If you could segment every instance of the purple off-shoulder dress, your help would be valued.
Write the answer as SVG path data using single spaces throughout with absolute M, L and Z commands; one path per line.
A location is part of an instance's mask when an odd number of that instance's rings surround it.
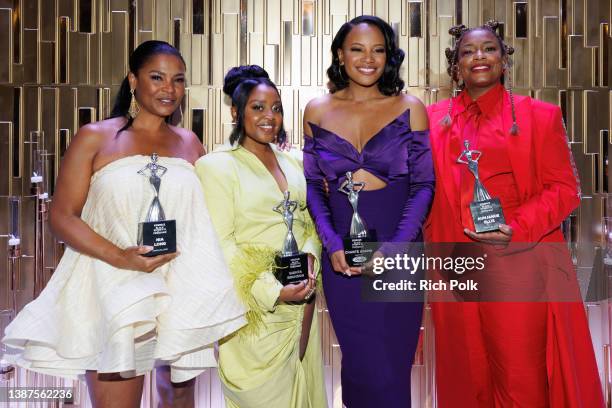
M 410 111 L 406 110 L 372 137 L 360 153 L 346 140 L 324 128 L 311 124 L 313 137 L 305 137 L 304 166 L 307 183 L 307 203 L 324 247 L 322 259 L 324 292 L 332 321 L 342 352 L 342 391 L 343 401 L 347 408 L 368 407 L 410 407 L 410 375 L 421 324 L 422 302 L 364 302 L 361 296 L 361 277 L 348 277 L 333 271 L 328 255 L 343 248 L 342 238 L 349 233 L 352 209 L 346 195 L 338 191 L 339 185 L 344 181 L 346 172 L 364 169 L 386 182 L 386 188 L 360 192 L 358 211 L 370 230 L 375 229 L 379 242 L 422 242 L 422 228 L 433 197 L 435 179 L 430 149 L 428 131 L 412 131 L 410 127 Z M 329 193 L 325 192 L 323 178 L 329 185 Z

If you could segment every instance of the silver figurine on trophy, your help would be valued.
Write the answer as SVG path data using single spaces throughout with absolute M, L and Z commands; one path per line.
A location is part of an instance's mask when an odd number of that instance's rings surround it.
M 287 227 L 287 233 L 283 242 L 281 250 L 277 254 L 275 258 L 276 268 L 276 277 L 283 285 L 300 282 L 308 278 L 308 263 L 307 254 L 299 251 L 298 246 L 293 233 L 293 226 L 294 214 L 299 202 L 290 200 L 290 191 L 284 191 L 284 199 L 272 210 L 282 215 L 284 222 Z
M 175 220 L 166 220 L 164 211 L 159 198 L 159 194 L 161 182 L 161 177 L 167 172 L 167 168 L 157 163 L 159 155 L 156 153 L 151 154 L 151 161 L 137 173 L 147 178 L 154 191 L 154 197 L 150 205 L 144 222 L 139 223 L 138 234 L 138 245 L 145 245 L 153 247 L 153 250 L 143 255 L 147 257 L 176 252 L 176 224 Z
M 373 244 L 376 240 L 375 231 L 368 231 L 367 227 L 358 212 L 359 193 L 362 191 L 366 184 L 365 182 L 354 182 L 353 175 L 350 171 L 346 173 L 346 179 L 337 190 L 347 195 L 353 210 L 350 227 L 349 235 L 343 239 L 344 246 L 345 258 L 349 266 L 360 266 L 366 263 L 370 259 L 376 248 Z
M 475 178 L 473 201 L 470 205 L 470 209 L 474 224 L 475 232 L 479 233 L 484 232 L 495 231 L 499 229 L 499 225 L 505 223 L 505 219 L 503 213 L 500 200 L 497 198 L 492 198 L 482 183 L 479 177 L 478 166 L 478 162 L 482 155 L 482 152 L 475 150 L 471 150 L 469 141 L 465 139 L 464 144 L 465 148 L 457 159 L 457 163 L 467 164 L 469 170 Z

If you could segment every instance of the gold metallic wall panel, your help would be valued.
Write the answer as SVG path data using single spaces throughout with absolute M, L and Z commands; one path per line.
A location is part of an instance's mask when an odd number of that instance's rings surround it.
M 110 59 L 109 60 L 112 64 L 111 72 L 112 80 L 112 85 L 120 85 L 125 76 L 128 69 L 128 56 L 129 52 L 127 48 L 128 42 L 128 15 L 124 12 L 116 12 L 112 11 L 111 18 L 112 29 L 110 35 L 110 44 L 111 48 L 104 51 L 108 51 Z
M 13 135 L 13 129 L 12 122 L 0 121 L 0 196 L 7 196 L 11 195 L 12 167 L 12 159 L 13 141 L 12 143 Z
M 544 77 L 543 78 L 544 87 L 559 87 L 559 63 L 560 59 L 559 54 L 559 19 L 556 17 L 549 17 L 544 17 L 543 28 L 543 52 L 544 50 L 543 61 L 544 65 L 543 70 Z
M 266 4 L 265 10 L 266 28 L 265 34 L 267 44 L 280 44 L 281 30 L 281 21 L 280 6 L 281 0 L 268 0 L 264 3 Z
M 89 44 L 89 34 L 87 34 L 76 32 L 69 32 L 69 44 L 68 65 L 72 76 L 70 82 L 77 85 L 85 85 L 89 83 L 90 71 Z M 83 67 L 80 69 L 72 69 L 75 67 Z
M 250 63 L 262 66 L 264 66 L 264 51 L 265 37 L 264 33 L 253 32 L 249 33 L 248 50 L 248 58 Z
M 44 107 L 41 116 L 41 130 L 45 131 L 44 144 L 38 148 L 44 148 L 47 152 L 51 152 L 55 150 L 55 135 L 60 126 L 65 127 L 65 123 L 58 123 L 58 99 L 60 91 L 58 88 L 43 88 L 41 94 L 41 106 Z M 65 101 L 62 105 L 62 112 L 70 111 L 73 104 L 69 101 Z M 31 174 L 30 170 L 27 174 Z M 62 88 L 63 90 L 67 88 Z
M 154 11 L 155 15 L 155 21 L 153 27 L 156 34 L 155 39 L 157 39 L 169 42 L 171 41 L 171 26 L 172 20 L 168 18 L 170 15 L 171 7 L 170 0 L 155 0 L 155 7 Z
M 11 71 L 12 67 L 12 55 L 13 51 L 12 46 L 12 13 L 11 9 L 0 9 L 0 83 L 8 83 L 12 81 Z
M 91 15 L 80 9 L 81 0 L 0 0 L 0 235 L 6 234 L 7 198 L 9 192 L 21 196 L 22 252 L 23 289 L 15 294 L 18 309 L 34 296 L 34 269 L 39 268 L 45 280 L 51 274 L 60 253 L 47 230 L 36 236 L 33 222 L 37 202 L 31 191 L 32 153 L 45 147 L 46 187 L 51 192 L 61 154 L 81 124 L 108 116 L 113 99 L 126 73 L 130 48 L 147 39 L 160 39 L 179 45 L 187 64 L 188 87 L 182 124 L 195 130 L 209 149 L 225 142 L 232 129 L 228 98 L 220 91 L 225 72 L 238 63 L 261 64 L 280 87 L 285 110 L 285 125 L 292 143 L 302 144 L 302 116 L 307 102 L 326 92 L 326 70 L 332 60 L 329 51 L 334 34 L 344 22 L 360 14 L 375 14 L 391 23 L 407 56 L 401 73 L 409 92 L 430 103 L 447 97 L 451 92 L 443 49 L 452 44 L 447 29 L 460 21 L 472 27 L 494 17 L 504 23 L 505 39 L 515 47 L 513 74 L 516 94 L 532 95 L 546 101 L 562 104 L 572 149 L 582 181 L 583 201 L 573 217 L 574 240 L 586 245 L 601 242 L 601 215 L 612 215 L 612 206 L 604 193 L 611 192 L 612 174 L 607 162 L 611 147 L 610 83 L 612 76 L 609 0 L 203 0 L 200 4 L 190 0 L 91 0 Z M 330 399 L 334 408 L 340 407 L 338 363 L 341 355 L 323 302 L 318 307 L 321 316 L 324 360 L 331 383 Z M 423 352 L 422 364 L 414 368 L 415 407 L 430 403 L 435 385 L 431 376 L 431 364 Z M 222 398 L 217 378 L 213 372 L 200 376 L 198 408 L 217 407 Z M 0 293 L 6 292 L 6 248 L 0 239 Z M 576 261 L 580 271 L 589 274 L 593 267 L 594 254 L 580 253 Z M 145 404 L 155 404 L 156 394 L 149 378 L 145 390 Z M 603 330 L 594 330 L 597 346 L 610 343 Z M 44 129 L 45 138 L 37 145 L 29 132 Z M 35 256 L 36 243 L 45 238 L 44 248 Z M 82 407 L 88 407 L 85 389 L 81 389 Z M 590 318 L 597 322 L 598 312 L 591 307 Z M 431 328 L 425 327 L 425 334 L 431 338 Z M 6 318 L 0 315 L 0 330 Z M 48 381 L 42 375 L 35 381 Z
M 23 77 L 23 83 L 39 83 L 39 74 L 38 76 L 39 69 L 40 57 L 39 50 L 40 44 L 38 40 L 38 30 L 34 29 L 23 29 L 23 49 L 22 53 Z
M 607 128 L 610 111 L 609 98 L 606 93 L 591 90 L 587 90 L 583 92 L 584 98 L 584 111 L 586 116 L 584 119 L 584 129 L 585 153 L 600 153 L 600 131 Z
M 39 70 L 40 77 L 39 78 L 41 83 L 45 83 L 50 84 L 54 82 L 55 78 L 55 42 L 40 42 L 40 61 L 38 62 Z
M 587 88 L 592 85 L 593 71 L 591 56 L 591 50 L 583 47 L 583 36 L 579 35 L 568 35 L 569 47 L 568 53 L 569 65 L 569 76 L 569 87 L 574 88 Z
M 73 0 L 55 0 L 57 5 L 58 15 L 63 16 L 69 17 L 73 22 L 76 16 L 74 12 L 75 10 Z M 117 8 L 117 4 L 113 4 L 111 7 Z M 71 26 L 71 30 L 75 30 L 75 25 Z M 115 1 L 117 0 L 110 0 Z
M 222 45 L 223 49 L 222 56 L 222 64 L 221 75 L 216 83 L 222 85 L 222 76 L 232 67 L 239 65 L 240 56 L 239 55 L 240 46 L 239 41 L 240 36 L 239 27 L 239 14 L 224 14 L 223 23 L 223 34 Z

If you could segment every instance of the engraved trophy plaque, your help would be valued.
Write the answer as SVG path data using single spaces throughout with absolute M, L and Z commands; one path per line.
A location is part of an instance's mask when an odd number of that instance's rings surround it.
M 480 151 L 470 149 L 470 144 L 468 140 L 464 140 L 464 144 L 465 148 L 457 160 L 458 163 L 467 164 L 469 171 L 474 175 L 475 179 L 473 202 L 469 204 L 474 224 L 475 232 L 479 233 L 486 232 L 495 231 L 499 229 L 499 225 L 505 223 L 505 219 L 503 213 L 500 200 L 497 198 L 492 198 L 482 183 L 479 177 L 478 166 L 478 162 L 482 154 Z
M 298 202 L 290 200 L 290 191 L 284 191 L 284 199 L 272 210 L 282 215 L 284 221 L 287 227 L 287 232 L 281 249 L 277 254 L 275 258 L 276 269 L 275 270 L 275 275 L 278 281 L 284 285 L 297 283 L 302 281 L 308 279 L 308 263 L 307 254 L 299 251 L 292 229 L 293 227 L 293 214 L 297 208 Z
M 376 241 L 376 235 L 375 231 L 369 231 L 358 212 L 358 206 L 359 194 L 366 184 L 365 182 L 354 182 L 352 176 L 352 172 L 346 172 L 346 179 L 337 190 L 347 195 L 353 210 L 349 235 L 343 238 L 344 250 L 346 262 L 350 266 L 361 266 L 368 262 L 376 249 L 374 244 Z
M 175 220 L 166 220 L 163 208 L 159 200 L 159 194 L 161 182 L 161 177 L 167 172 L 167 168 L 157 163 L 158 155 L 154 152 L 151 156 L 151 162 L 137 173 L 147 178 L 155 193 L 154 197 L 150 205 L 144 222 L 139 223 L 138 234 L 138 245 L 144 245 L 153 247 L 153 250 L 143 255 L 149 257 L 176 252 L 176 224 Z

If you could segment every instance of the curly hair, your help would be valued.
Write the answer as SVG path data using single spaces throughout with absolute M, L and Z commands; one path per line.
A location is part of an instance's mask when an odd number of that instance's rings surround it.
M 489 20 L 484 25 L 472 28 L 469 28 L 462 24 L 454 26 L 449 29 L 449 33 L 455 40 L 453 48 L 445 48 L 445 54 L 447 61 L 447 72 L 458 89 L 464 89 L 464 84 L 459 84 L 458 71 L 459 51 L 463 40 L 466 34 L 478 30 L 484 30 L 493 34 L 499 43 L 502 58 L 507 56 L 507 64 L 509 68 L 513 64 L 509 57 L 514 53 L 514 49 L 511 45 L 506 44 L 499 30 L 502 24 L 495 20 Z M 513 124 L 510 130 L 510 134 L 514 135 L 518 134 L 519 130 L 516 120 L 511 74 L 508 78 L 509 85 L 508 90 L 510 96 Z M 440 122 L 443 127 L 450 127 L 453 102 L 452 96 L 449 104 L 447 113 Z M 502 71 L 500 82 L 505 86 L 505 75 Z
M 223 92 L 231 98 L 232 106 L 236 108 L 237 115 L 235 124 L 230 136 L 230 143 L 234 144 L 235 142 L 242 143 L 245 137 L 244 124 L 244 118 L 245 108 L 249 97 L 254 88 L 262 84 L 273 88 L 280 95 L 276 85 L 271 81 L 267 72 L 261 67 L 257 65 L 246 65 L 231 68 L 225 76 L 223 87 Z M 285 142 L 287 136 L 284 128 L 284 124 L 282 124 L 276 139 L 276 143 L 281 144 Z
M 367 15 L 363 15 L 357 17 L 342 25 L 335 36 L 331 45 L 332 63 L 327 70 L 327 74 L 330 81 L 329 86 L 330 92 L 332 93 L 348 87 L 349 83 L 345 69 L 340 64 L 338 53 L 338 49 L 342 48 L 344 41 L 351 30 L 356 26 L 363 23 L 377 27 L 383 35 L 385 40 L 385 48 L 386 60 L 383 74 L 379 79 L 377 85 L 382 94 L 389 96 L 394 95 L 398 95 L 404 87 L 404 82 L 400 77 L 399 71 L 404 59 L 405 54 L 397 45 L 394 32 L 390 25 L 378 17 Z

